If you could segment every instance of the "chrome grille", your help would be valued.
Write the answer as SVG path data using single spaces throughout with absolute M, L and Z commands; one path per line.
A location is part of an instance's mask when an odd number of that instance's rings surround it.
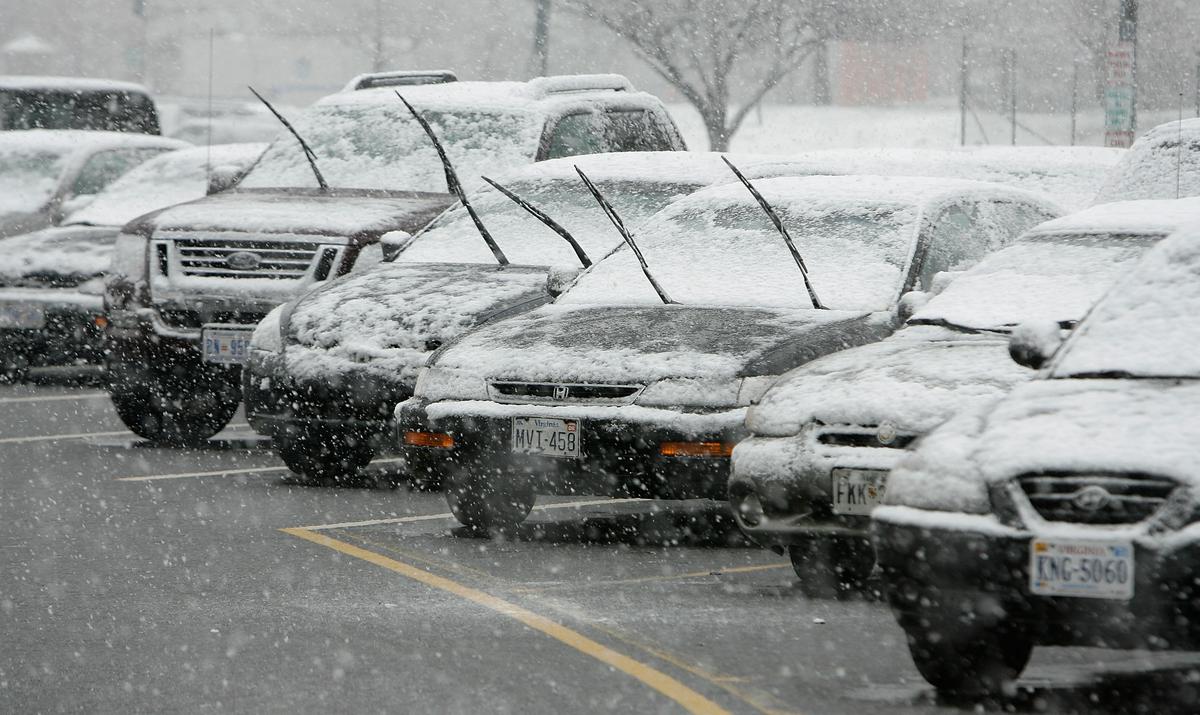
M 907 434 L 896 434 L 890 442 L 886 443 L 880 441 L 877 429 L 865 429 L 861 431 L 830 431 L 818 433 L 817 439 L 820 443 L 828 446 L 843 447 L 900 449 L 906 449 L 918 436 Z
M 1170 495 L 1179 485 L 1173 480 L 1156 476 L 1133 474 L 1097 474 L 1039 473 L 1017 477 L 1017 483 L 1037 513 L 1049 521 L 1103 525 L 1132 524 L 1153 516 L 1167 501 Z
M 196 277 L 297 279 L 305 277 L 316 262 L 329 263 L 336 257 L 337 249 L 330 247 L 323 248 L 319 242 L 269 241 L 247 239 L 207 238 L 179 238 L 174 241 L 175 258 L 182 275 Z
M 492 382 L 489 386 L 493 399 L 499 402 L 521 403 L 568 404 L 627 404 L 632 402 L 643 389 L 642 385 L 571 384 L 515 382 Z

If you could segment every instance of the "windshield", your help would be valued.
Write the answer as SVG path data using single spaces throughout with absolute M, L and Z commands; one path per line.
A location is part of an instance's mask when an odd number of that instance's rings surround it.
M 50 199 L 56 188 L 58 179 L 66 162 L 66 154 L 43 148 L 12 146 L 0 148 L 0 216 L 37 211 Z
M 954 278 L 948 286 L 914 314 L 909 324 L 944 324 L 969 330 L 1007 331 L 1019 323 L 1032 320 L 1048 320 L 1066 325 L 1075 322 L 1118 276 L 1133 265 L 1145 250 L 1161 239 L 1162 235 L 1096 234 L 1065 233 L 1028 237 L 983 259 L 977 266 Z
M 740 185 L 703 201 L 684 200 L 659 213 L 634 233 L 654 276 L 673 300 L 684 304 L 811 307 L 801 274 L 784 242 L 764 212 Z M 816 291 L 827 308 L 851 310 L 884 310 L 895 301 L 906 270 L 916 230 L 917 209 L 907 205 L 878 203 L 833 203 L 793 196 L 776 196 L 765 190 L 805 260 Z M 660 300 L 639 269 L 634 253 L 624 246 L 580 278 L 576 285 L 559 299 L 565 303 L 656 303 Z
M 1200 319 L 1200 243 L 1193 234 L 1188 242 L 1172 239 L 1146 255 L 1143 261 L 1108 291 L 1076 329 L 1052 368 L 1052 377 L 1126 376 L 1143 378 L 1200 377 Z
M 397 97 L 395 104 L 316 105 L 291 121 L 316 155 L 318 166 L 331 188 L 446 192 L 444 169 L 428 137 Z M 542 127 L 535 114 L 523 112 L 447 111 L 421 110 L 441 140 L 462 181 L 468 186 L 479 184 L 479 175 L 496 173 L 534 161 Z M 316 188 L 317 182 L 300 146 L 290 133 L 281 132 L 260 160 L 240 183 L 238 188 Z
M 594 263 L 622 242 L 621 237 L 581 182 L 574 177 L 566 179 L 525 179 L 501 184 L 546 213 L 568 231 L 580 244 Z M 487 228 L 511 262 L 519 264 L 579 266 L 578 257 L 564 239 L 500 192 L 488 187 L 475 192 L 470 199 Z M 447 262 L 494 263 L 495 259 L 464 208 L 456 206 L 431 223 L 395 261 L 400 262 Z M 628 225 L 636 226 L 670 202 L 690 193 L 700 187 L 680 182 L 610 180 L 598 182 L 605 195 L 616 207 Z

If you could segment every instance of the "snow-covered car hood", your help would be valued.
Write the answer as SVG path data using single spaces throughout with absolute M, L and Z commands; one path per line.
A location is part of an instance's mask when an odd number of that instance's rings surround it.
M 670 305 L 650 306 L 610 306 L 555 304 L 483 327 L 442 352 L 435 360 L 438 368 L 475 373 L 486 379 L 613 384 L 644 384 L 668 378 L 732 380 L 744 376 L 779 374 L 789 368 L 843 347 L 881 339 L 892 328 L 887 318 L 879 314 L 798 309 Z M 457 399 L 457 394 L 436 394 L 436 387 L 425 399 Z
M 361 274 L 322 286 L 298 299 L 290 311 L 285 328 L 285 363 L 290 374 L 299 377 L 342 373 L 348 363 L 390 380 L 411 384 L 433 349 L 465 333 L 474 325 L 508 309 L 531 308 L 549 299 L 545 267 L 501 266 L 484 264 L 382 263 Z
M 747 426 L 755 435 L 784 436 L 796 434 L 809 422 L 871 426 L 891 422 L 904 432 L 925 433 L 965 406 L 998 398 L 1019 383 L 1033 377 L 1034 372 L 1015 364 L 1008 355 L 1006 337 L 994 334 L 970 334 L 932 326 L 912 326 L 882 341 L 829 355 L 798 368 L 780 378 L 747 413 Z
M 401 227 L 416 231 L 450 203 L 450 196 L 445 194 L 359 195 L 335 192 L 328 194 L 298 190 L 294 191 L 226 191 L 148 215 L 137 221 L 145 236 L 154 231 L 159 238 L 169 238 L 171 232 L 202 231 L 234 231 L 252 233 L 288 233 L 350 237 L 360 234 L 378 234 Z
M 45 229 L 31 233 L 0 239 L 0 285 L 45 285 L 70 286 L 102 274 L 107 267 L 119 227 L 71 225 Z

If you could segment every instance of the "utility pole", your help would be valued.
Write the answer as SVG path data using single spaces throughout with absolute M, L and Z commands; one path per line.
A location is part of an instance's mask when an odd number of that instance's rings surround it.
M 967 113 L 968 101 L 967 97 L 968 87 L 968 47 L 965 32 L 962 38 L 962 43 L 960 67 L 959 109 L 960 113 L 960 146 L 965 146 L 966 142 Z
M 549 26 L 551 10 L 551 0 L 535 0 L 535 19 L 532 73 L 536 76 L 544 76 L 548 74 L 549 52 Z

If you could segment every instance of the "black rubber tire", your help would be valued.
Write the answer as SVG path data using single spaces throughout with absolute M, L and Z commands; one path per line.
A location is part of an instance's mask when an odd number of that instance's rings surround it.
M 118 367 L 110 384 L 110 397 L 120 419 L 134 434 L 156 444 L 175 446 L 195 446 L 203 443 L 223 429 L 233 417 L 241 402 L 240 370 L 204 365 L 198 359 L 177 361 L 164 357 L 144 365 Z
M 296 474 L 302 483 L 315 484 L 335 483 L 355 476 L 360 469 L 368 465 L 375 456 L 373 447 L 366 440 L 357 440 L 345 435 L 330 434 L 318 436 L 296 436 L 276 437 L 273 441 L 275 451 L 292 472 Z
M 940 692 L 962 695 L 999 695 L 1007 684 L 1015 681 L 1028 663 L 1033 649 L 1033 641 L 1029 636 L 1002 623 L 986 627 L 959 625 L 949 618 L 935 617 L 921 620 L 926 626 L 907 626 L 906 633 L 910 652 L 917 669 L 926 680 Z
M 532 486 L 528 481 L 502 474 L 490 474 L 485 476 L 464 470 L 448 476 L 444 479 L 445 496 L 451 512 L 460 523 L 478 532 L 491 536 L 511 534 L 523 523 L 537 499 Z
M 788 546 L 788 554 L 798 579 L 798 588 L 809 598 L 837 599 L 864 592 L 868 578 L 871 574 L 875 564 L 874 554 L 867 543 L 861 543 L 830 537 L 806 537 L 800 542 Z

